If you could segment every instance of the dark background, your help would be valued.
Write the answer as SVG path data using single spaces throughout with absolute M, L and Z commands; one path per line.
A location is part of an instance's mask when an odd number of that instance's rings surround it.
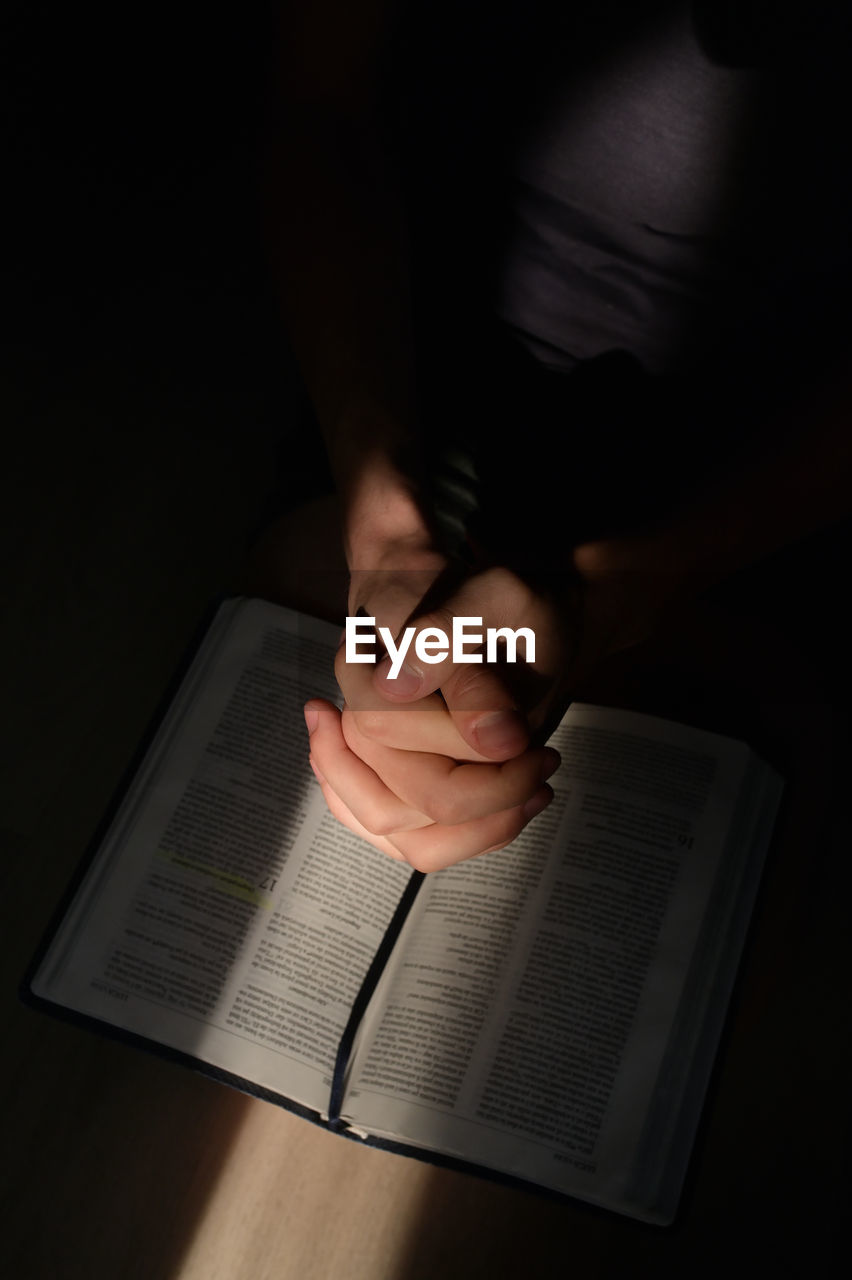
M 0 638 L 0 897 L 3 913 L 3 1250 L 18 1277 L 171 1276 L 220 1170 L 242 1113 L 214 1085 L 19 1008 L 14 991 L 50 915 L 212 595 L 236 581 L 246 549 L 270 513 L 307 491 L 318 471 L 307 412 L 280 323 L 264 247 L 260 194 L 263 106 L 274 44 L 274 4 L 219 11 L 157 2 L 142 7 L 20 3 L 4 7 L 4 345 L 2 361 L 2 634 Z M 575 1210 L 570 1217 L 585 1261 L 600 1256 L 595 1274 L 719 1274 L 744 1232 L 752 1265 L 798 1276 L 840 1241 L 848 1203 L 848 882 L 848 835 L 841 805 L 848 775 L 847 652 L 848 533 L 814 538 L 728 587 L 727 608 L 780 633 L 784 643 L 766 657 L 777 689 L 768 724 L 804 726 L 784 747 L 799 764 L 816 801 L 798 803 L 787 839 L 793 853 L 765 896 L 737 1024 L 683 1226 L 671 1237 L 652 1235 Z M 560 1208 L 436 1174 L 405 1275 L 517 1275 L 539 1230 L 561 1231 Z M 568 1259 L 528 1266 L 530 1274 L 564 1274 Z M 102 1217 L 120 1223 L 110 1238 L 92 1228 Z M 78 1135 L 94 1132 L 102 1146 L 83 1147 Z
M 262 136 L 267 86 L 275 51 L 276 5 L 268 3 L 241 5 L 238 14 L 158 0 L 144 6 L 17 4 L 6 7 L 4 88 L 6 132 L 3 160 L 6 216 L 4 284 L 8 329 L 4 366 L 12 450 L 33 430 L 43 449 L 84 440 L 92 418 L 110 417 L 116 448 L 131 424 L 145 422 L 155 449 L 171 409 L 187 424 L 200 445 L 210 435 L 229 448 L 262 425 L 298 443 L 304 432 L 296 429 L 297 382 L 278 317 L 268 265 L 262 214 Z
M 263 209 L 266 101 L 274 77 L 279 5 L 261 0 L 230 13 L 156 1 L 136 8 L 87 3 L 71 8 L 44 2 L 6 6 L 3 37 L 5 235 L 4 288 L 6 331 L 2 355 L 2 408 L 6 421 L 6 481 L 14 508 L 23 489 L 38 489 L 49 460 L 87 455 L 95 467 L 107 436 L 112 460 L 102 460 L 104 485 L 114 469 L 140 466 L 140 453 L 158 458 L 166 473 L 183 437 L 235 459 L 272 447 L 253 495 L 259 499 L 258 521 L 327 483 L 322 456 L 281 322 L 269 263 Z M 830 671 L 835 689 L 846 683 L 846 633 L 837 609 L 845 596 L 850 541 L 847 525 L 776 559 L 761 573 L 760 599 Z M 752 574 L 730 588 L 752 608 L 758 587 Z

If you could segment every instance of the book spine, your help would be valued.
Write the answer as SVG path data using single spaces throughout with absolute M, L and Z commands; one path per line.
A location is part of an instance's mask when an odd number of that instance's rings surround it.
M 380 945 L 365 976 L 354 1002 L 338 1048 L 333 1074 L 328 1113 L 328 1124 L 331 1129 L 338 1130 L 346 1126 L 341 1117 L 347 1074 L 355 1038 L 359 1026 L 425 877 L 423 872 L 413 872 L 397 906 Z

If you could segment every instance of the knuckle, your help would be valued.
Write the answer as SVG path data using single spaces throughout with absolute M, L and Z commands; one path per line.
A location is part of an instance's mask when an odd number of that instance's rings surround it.
M 504 567 L 497 566 L 487 571 L 488 588 L 500 600 L 503 611 L 508 615 L 525 615 L 532 606 L 535 596 L 529 585 L 512 571 Z
M 493 678 L 480 664 L 470 664 L 459 668 L 447 683 L 444 693 L 451 707 L 455 703 L 468 703 L 482 699 L 481 695 L 484 695 L 491 684 Z
M 380 710 L 370 709 L 369 710 L 353 711 L 352 714 L 357 732 L 363 737 L 379 743 L 384 742 L 389 736 L 388 720 L 387 713 Z
M 417 872 L 428 873 L 438 869 L 448 864 L 437 857 L 434 852 L 426 848 L 402 851 L 405 861 Z
M 389 813 L 376 810 L 361 817 L 362 826 L 374 836 L 387 837 L 393 834 L 397 829 L 397 824 Z
M 427 815 L 437 824 L 443 826 L 457 826 L 464 820 L 463 807 L 461 799 L 451 787 L 446 787 L 433 793 L 428 799 L 427 804 L 428 808 Z
M 454 860 L 446 856 L 441 842 L 435 838 L 428 828 L 419 832 L 406 833 L 402 832 L 395 833 L 389 841 L 399 853 L 401 858 L 415 871 L 428 873 L 448 865 Z
M 362 802 L 358 802 L 357 810 L 354 814 L 361 826 L 374 837 L 388 837 L 399 831 L 403 825 L 400 817 L 399 806 L 392 802 L 387 802 L 376 797 L 365 797 Z

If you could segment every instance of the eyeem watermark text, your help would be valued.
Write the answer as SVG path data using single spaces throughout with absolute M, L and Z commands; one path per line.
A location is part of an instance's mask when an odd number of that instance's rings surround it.
M 485 633 L 469 630 L 475 627 L 482 628 L 482 617 L 453 617 L 451 642 L 445 631 L 436 627 L 428 627 L 417 632 L 413 650 L 420 661 L 427 664 L 439 664 L 451 653 L 453 664 L 492 662 L 498 661 L 498 644 L 505 644 L 505 653 L 500 654 L 501 660 L 514 664 L 517 660 L 517 641 L 522 637 L 525 645 L 524 659 L 528 663 L 535 662 L 535 634 L 531 628 L 486 628 Z M 375 617 L 355 616 L 346 618 L 345 641 L 347 663 L 373 663 L 377 662 Z M 396 679 L 415 636 L 416 627 L 405 628 L 398 645 L 388 627 L 378 627 L 378 635 L 391 661 L 388 678 Z M 485 643 L 484 659 L 480 648 Z

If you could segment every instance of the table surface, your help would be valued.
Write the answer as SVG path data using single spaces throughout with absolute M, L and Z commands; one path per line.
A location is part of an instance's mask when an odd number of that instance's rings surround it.
M 848 719 L 780 632 L 717 618 L 667 639 L 635 668 L 620 671 L 634 693 L 664 671 L 695 679 L 708 670 L 733 701 L 748 701 L 788 765 L 790 785 L 678 1223 L 665 1231 L 343 1141 L 267 1103 L 249 1099 L 180 1067 L 26 1009 L 16 999 L 15 986 L 195 625 L 216 589 L 237 581 L 265 464 L 259 448 L 239 468 L 223 442 L 176 447 L 163 427 L 158 450 L 140 436 L 137 464 L 128 469 L 105 427 L 91 450 L 98 465 L 82 465 L 69 444 L 45 462 L 34 445 L 22 460 L 17 498 L 5 512 L 15 546 L 4 626 L 3 882 L 2 1224 L 0 1262 L 9 1276 L 89 1280 L 227 1280 L 345 1276 L 352 1280 L 531 1275 L 717 1275 L 732 1257 L 785 1276 L 816 1272 L 841 1246 L 849 1196 L 848 849 L 844 811 Z M 256 588 L 268 561 L 246 578 Z

